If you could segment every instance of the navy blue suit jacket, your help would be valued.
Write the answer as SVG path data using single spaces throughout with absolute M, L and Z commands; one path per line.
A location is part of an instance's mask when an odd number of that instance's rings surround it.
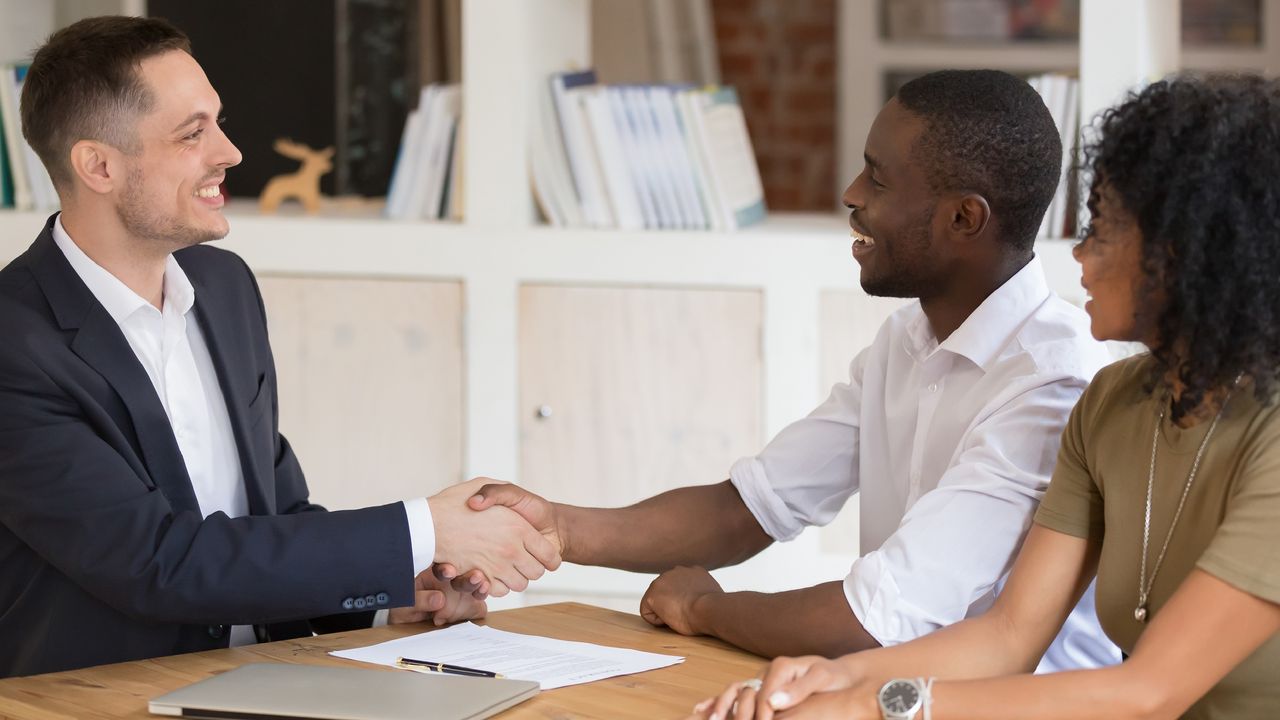
M 413 604 L 412 560 L 407 520 L 401 503 L 353 511 L 329 512 L 310 502 L 303 473 L 287 441 L 278 433 L 276 379 L 260 293 L 250 270 L 236 254 L 203 245 L 174 254 L 195 289 L 195 316 L 206 339 L 229 412 L 247 492 L 250 516 L 232 519 L 220 512 L 203 519 L 172 429 L 152 383 L 115 322 L 79 278 L 52 239 L 52 217 L 29 250 L 0 271 L 0 678 L 228 646 L 230 624 L 255 624 L 260 638 L 280 639 L 369 624 L 372 609 Z

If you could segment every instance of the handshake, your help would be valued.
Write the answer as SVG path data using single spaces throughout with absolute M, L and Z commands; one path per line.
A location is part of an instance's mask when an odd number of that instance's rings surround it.
M 561 562 L 564 544 L 556 523 L 554 508 L 548 501 L 515 485 L 486 478 L 477 478 L 448 488 L 428 499 L 435 531 L 435 551 L 432 567 L 416 578 L 416 601 L 414 607 L 394 610 L 390 622 L 415 622 L 432 619 L 436 625 L 483 616 L 485 611 L 484 598 L 490 595 L 501 597 L 512 591 L 522 591 L 547 571 L 557 569 Z

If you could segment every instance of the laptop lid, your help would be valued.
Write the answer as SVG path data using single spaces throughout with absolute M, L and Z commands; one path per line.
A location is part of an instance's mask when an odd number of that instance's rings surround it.
M 440 720 L 475 720 L 486 718 L 538 694 L 538 682 L 339 667 L 289 664 L 249 664 L 155 698 L 148 704 L 152 714 L 198 718 L 304 718 L 318 720 L 418 720 L 427 716 Z

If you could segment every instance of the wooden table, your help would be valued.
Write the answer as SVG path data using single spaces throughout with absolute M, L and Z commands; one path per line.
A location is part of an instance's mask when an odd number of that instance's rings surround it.
M 637 616 L 575 603 L 562 603 L 496 612 L 480 623 L 504 630 L 687 657 L 685 663 L 662 669 L 548 691 L 498 716 L 501 720 L 591 718 L 684 718 L 696 702 L 715 693 L 733 681 L 757 675 L 766 661 L 711 638 L 681 636 L 665 629 L 654 629 Z M 96 718 L 155 718 L 147 712 L 148 699 L 252 661 L 369 667 L 377 666 L 331 657 L 328 651 L 364 646 L 424 631 L 425 625 L 401 625 L 101 666 L 72 671 L 0 680 L 0 717 L 37 720 Z

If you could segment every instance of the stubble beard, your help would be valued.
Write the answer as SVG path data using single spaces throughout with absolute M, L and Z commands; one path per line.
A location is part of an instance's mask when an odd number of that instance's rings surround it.
M 226 237 L 227 233 L 183 224 L 179 217 L 166 215 L 156 210 L 153 204 L 148 202 L 143 192 L 144 184 L 141 169 L 130 168 L 125 192 L 116 207 L 117 214 L 123 227 L 132 236 L 167 247 L 170 252 Z
M 879 297 L 906 298 L 919 298 L 929 293 L 932 281 L 924 274 L 922 264 L 928 259 L 931 242 L 930 228 L 933 212 L 932 208 L 924 215 L 892 245 L 886 243 L 879 251 L 883 272 L 861 281 L 862 288 L 869 295 Z

